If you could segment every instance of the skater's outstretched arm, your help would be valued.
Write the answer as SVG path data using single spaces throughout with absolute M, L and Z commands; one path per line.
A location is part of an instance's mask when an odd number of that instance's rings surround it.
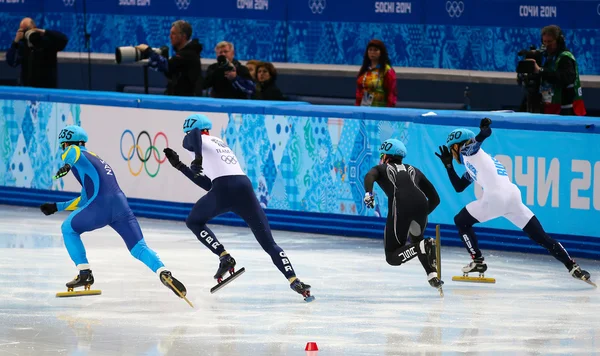
M 452 155 L 449 150 L 446 146 L 439 146 L 440 153 L 435 153 L 440 159 L 444 165 L 446 169 L 450 180 L 456 192 L 461 192 L 465 190 L 472 182 L 472 178 L 465 172 L 462 177 L 459 177 L 454 169 L 453 164 L 453 159 Z
M 58 171 L 54 177 L 59 178 L 66 176 L 70 172 L 71 168 L 76 166 L 82 156 L 80 147 L 76 145 L 70 145 L 61 156 L 61 158 L 65 164 Z M 82 186 L 82 191 L 80 196 L 71 200 L 64 202 L 60 202 L 56 203 L 57 209 L 59 211 L 67 210 L 71 211 L 76 209 L 86 204 L 87 202 L 87 195 L 84 188 Z
M 163 151 L 168 159 L 170 164 L 181 172 L 189 179 L 204 190 L 208 191 L 212 188 L 212 183 L 210 179 L 204 175 L 198 175 L 193 172 L 188 166 L 181 162 L 177 153 L 173 150 L 169 148 L 165 148 Z
M 366 192 L 368 193 L 372 193 L 373 191 L 374 182 L 379 178 L 379 172 L 376 167 L 374 167 L 369 170 L 365 176 L 364 181 L 364 187 Z
M 181 166 L 177 169 L 180 171 L 188 178 L 197 185 L 203 189 L 207 191 L 209 191 L 212 187 L 212 182 L 209 178 L 204 175 L 198 175 L 193 172 L 188 166 L 182 163 L 181 162 Z
M 481 120 L 480 125 L 480 130 L 479 134 L 475 137 L 475 141 L 482 143 L 486 138 L 490 137 L 492 133 L 492 128 L 491 130 L 490 126 L 492 122 L 489 118 L 485 118 Z
M 440 198 L 438 193 L 434 186 L 420 170 L 416 169 L 417 175 L 419 176 L 418 181 L 418 185 L 419 189 L 423 192 L 428 200 L 429 208 L 428 214 L 431 214 L 440 203 Z

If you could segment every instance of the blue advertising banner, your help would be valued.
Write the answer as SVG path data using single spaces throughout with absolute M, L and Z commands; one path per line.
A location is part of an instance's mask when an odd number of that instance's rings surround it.
M 309 21 L 326 22 L 330 21 L 345 22 L 407 23 L 414 24 L 422 23 L 422 6 L 425 5 L 423 1 L 387 1 L 365 0 L 309 0 L 307 1 L 288 1 L 287 19 L 291 21 Z
M 183 18 L 198 17 L 234 18 L 245 19 L 284 20 L 286 3 L 282 1 L 264 0 L 226 0 L 218 2 L 207 0 L 108 0 L 100 1 L 78 0 L 44 0 L 45 12 L 83 12 L 84 4 L 86 12 L 94 14 L 129 15 L 152 16 L 179 16 Z
M 0 0 L 0 13 L 17 12 L 30 12 L 32 13 L 31 17 L 37 13 L 41 13 L 44 11 L 43 6 L 44 0 Z

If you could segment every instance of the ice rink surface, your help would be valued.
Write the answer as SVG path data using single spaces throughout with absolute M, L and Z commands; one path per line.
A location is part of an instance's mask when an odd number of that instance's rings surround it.
M 484 251 L 489 268 L 485 276 L 497 278 L 497 284 L 468 284 L 450 280 L 470 259 L 465 249 L 442 247 L 442 268 L 445 297 L 429 286 L 417 258 L 398 268 L 386 264 L 381 240 L 338 237 L 275 231 L 275 239 L 287 253 L 299 277 L 311 286 L 316 300 L 309 304 L 295 293 L 254 239 L 249 229 L 210 225 L 214 232 L 247 273 L 215 294 L 208 293 L 219 261 L 187 229 L 184 223 L 144 219 L 140 220 L 148 245 L 158 253 L 167 267 L 186 285 L 194 310 L 162 285 L 157 276 L 130 255 L 120 237 L 110 227 L 86 234 L 83 238 L 96 281 L 92 289 L 102 289 L 102 295 L 73 298 L 56 298 L 54 293 L 66 291 L 64 284 L 78 274 L 63 245 L 60 226 L 67 215 L 63 212 L 46 218 L 38 209 L 0 206 L 0 355 L 305 355 L 304 346 L 311 341 L 319 345 L 318 355 L 448 355 L 461 353 L 488 355 L 594 354 L 600 352 L 600 298 L 598 290 L 572 278 L 564 267 L 550 256 Z M 600 282 L 600 264 L 595 261 L 580 259 L 579 264 Z

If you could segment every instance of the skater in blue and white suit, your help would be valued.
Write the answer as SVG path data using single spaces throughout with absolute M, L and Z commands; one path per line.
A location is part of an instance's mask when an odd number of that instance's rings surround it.
M 62 210 L 73 211 L 62 225 L 62 231 L 66 248 L 71 258 L 79 270 L 79 275 L 72 281 L 67 283 L 67 288 L 73 288 L 94 284 L 94 279 L 81 238 L 82 233 L 95 230 L 108 225 L 114 229 L 122 238 L 131 254 L 160 276 L 161 281 L 168 287 L 172 289 L 162 278 L 170 278 L 175 286 L 185 295 L 186 291 L 184 285 L 174 278 L 161 261 L 157 254 L 147 246 L 136 218 L 128 205 L 127 198 L 118 185 L 113 169 L 102 159 L 87 149 L 85 145 L 88 140 L 88 134 L 79 126 L 71 125 L 64 128 L 59 134 L 59 143 L 63 153 L 61 157 L 65 165 L 58 170 L 55 179 L 65 177 L 71 170 L 74 176 L 82 186 L 81 196 L 66 202 L 52 203 L 45 203 L 39 207 L 46 216 Z
M 274 241 L 267 218 L 254 192 L 252 184 L 242 169 L 236 156 L 226 143 L 219 138 L 210 135 L 209 131 L 212 127 L 212 123 L 205 115 L 193 114 L 186 119 L 183 126 L 183 130 L 186 135 L 183 141 L 183 147 L 189 152 L 193 159 L 190 168 L 181 162 L 177 153 L 168 147 L 164 151 L 171 165 L 180 171 L 196 184 L 208 192 L 193 207 L 186 221 L 187 226 L 208 249 L 220 258 L 220 265 L 214 277 L 220 282 L 225 272 L 233 270 L 236 264 L 235 260 L 225 249 L 214 234 L 206 225 L 209 220 L 221 214 L 233 212 L 240 216 L 250 227 L 256 239 L 264 250 L 269 254 L 274 264 L 289 281 L 291 289 L 303 295 L 308 302 L 314 298 L 310 294 L 310 285 L 304 284 L 297 278 L 290 261 L 283 250 Z

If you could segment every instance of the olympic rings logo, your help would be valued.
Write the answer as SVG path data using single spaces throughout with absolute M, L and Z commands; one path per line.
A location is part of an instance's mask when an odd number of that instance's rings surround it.
M 461 1 L 447 1 L 446 4 L 446 10 L 450 17 L 455 17 L 457 18 L 461 16 L 465 8 L 465 4 Z
M 227 155 L 221 155 L 221 160 L 225 162 L 227 164 L 237 164 L 238 162 L 235 156 Z
M 169 147 L 168 138 L 163 132 L 156 133 L 152 139 L 150 134 L 145 130 L 140 132 L 136 138 L 131 130 L 127 129 L 122 134 L 120 140 L 120 150 L 122 158 L 127 162 L 130 173 L 134 176 L 139 176 L 144 168 L 148 175 L 152 178 L 156 177 L 160 169 L 160 165 L 167 160 L 166 156 L 161 159 L 161 151 L 156 146 L 158 137 L 163 137 L 165 141 L 165 147 Z M 153 157 L 158 165 L 155 172 L 149 172 L 147 162 Z M 126 155 L 123 146 L 123 142 L 126 135 L 131 136 L 132 142 L 128 149 Z M 136 170 L 133 170 L 131 162 L 137 158 L 140 162 L 140 168 Z M 147 148 L 143 149 L 140 142 L 144 136 L 147 138 L 148 143 Z

